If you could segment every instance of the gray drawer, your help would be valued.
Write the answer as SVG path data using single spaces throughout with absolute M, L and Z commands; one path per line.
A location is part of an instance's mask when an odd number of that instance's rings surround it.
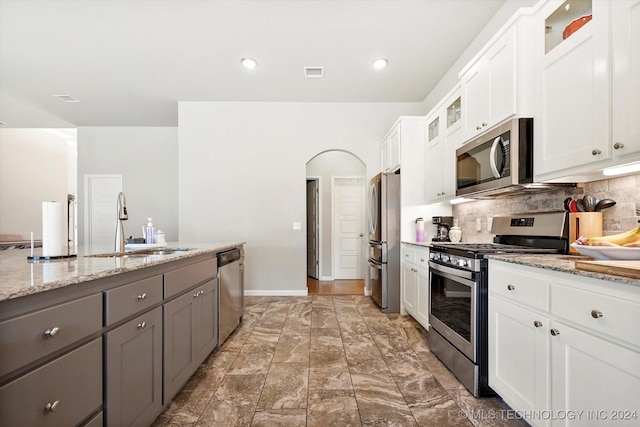
M 107 326 L 140 312 L 162 301 L 163 290 L 162 285 L 162 276 L 156 276 L 113 289 L 105 291 L 105 326 Z
M 217 258 L 214 258 L 168 272 L 164 276 L 164 299 L 177 295 L 190 288 L 206 280 L 217 277 Z
M 26 365 L 92 334 L 101 330 L 102 326 L 102 294 L 99 293 L 32 313 L 0 323 L 0 376 Z M 51 336 L 47 331 L 55 331 Z
M 67 427 L 77 425 L 102 405 L 102 342 L 99 338 L 11 382 L 0 388 L 0 424 L 4 427 L 43 426 L 41 427 L 58 426 Z M 46 410 L 48 404 L 55 404 L 55 411 Z
M 103 427 L 103 412 L 101 411 L 84 424 L 83 423 L 83 427 Z

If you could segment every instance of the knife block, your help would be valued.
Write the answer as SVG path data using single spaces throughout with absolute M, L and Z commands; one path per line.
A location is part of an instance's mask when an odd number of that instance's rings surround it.
M 597 237 L 602 236 L 603 230 L 603 212 L 580 212 L 578 213 L 570 213 L 569 218 L 569 246 L 579 237 Z M 580 254 L 570 246 L 569 253 L 572 254 Z

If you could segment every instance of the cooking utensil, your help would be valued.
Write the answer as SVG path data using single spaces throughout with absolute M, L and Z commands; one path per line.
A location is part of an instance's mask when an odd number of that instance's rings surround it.
M 564 209 L 565 210 L 570 212 L 569 203 L 570 203 L 572 199 L 570 196 L 563 201 L 563 205 Z
M 569 211 L 573 213 L 578 212 L 577 208 L 576 207 L 576 200 L 573 200 L 572 198 L 568 204 L 569 208 Z
M 575 206 L 578 212 L 585 212 L 586 210 L 584 205 L 583 200 L 579 199 L 577 200 L 576 201 Z
M 598 212 L 611 207 L 615 205 L 616 203 L 614 200 L 610 199 L 601 199 L 596 205 L 594 210 Z
M 582 203 L 584 208 L 586 212 L 593 212 L 595 209 L 595 200 L 592 196 L 588 195 L 585 195 L 582 200 Z

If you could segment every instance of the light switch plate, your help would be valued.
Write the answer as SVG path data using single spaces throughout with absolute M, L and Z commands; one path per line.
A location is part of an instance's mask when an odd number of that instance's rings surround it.
M 476 231 L 480 232 L 481 230 L 482 232 L 482 223 L 481 218 L 477 218 L 476 223 Z
M 293 222 L 293 230 L 301 230 L 301 222 Z

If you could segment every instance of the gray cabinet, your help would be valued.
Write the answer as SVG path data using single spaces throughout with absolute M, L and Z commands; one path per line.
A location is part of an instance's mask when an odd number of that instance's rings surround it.
M 164 403 L 167 404 L 175 395 L 216 346 L 218 337 L 217 318 L 218 299 L 217 284 L 215 280 L 210 280 L 203 284 L 164 304 Z
M 147 426 L 155 419 L 162 409 L 162 315 L 161 306 L 133 319 L 105 334 L 105 355 L 106 409 L 105 420 L 107 426 Z
M 59 426 L 64 427 L 77 425 L 102 406 L 102 339 L 96 339 L 0 387 L 0 423 L 3 427 L 44 426 Z

